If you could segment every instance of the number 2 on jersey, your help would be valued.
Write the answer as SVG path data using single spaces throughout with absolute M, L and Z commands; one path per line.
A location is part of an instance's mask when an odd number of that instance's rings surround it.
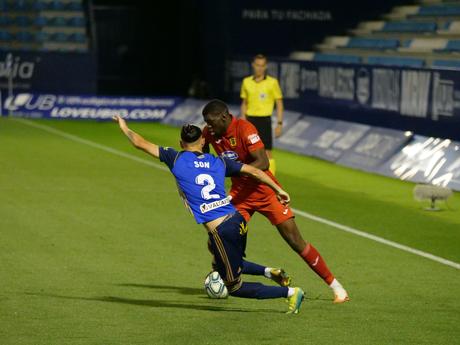
M 201 185 L 204 186 L 201 191 L 201 193 L 202 197 L 206 200 L 213 199 L 219 199 L 221 195 L 217 194 L 211 194 L 211 193 L 215 188 L 216 187 L 213 177 L 208 174 L 200 174 L 196 176 L 195 182 L 197 185 Z

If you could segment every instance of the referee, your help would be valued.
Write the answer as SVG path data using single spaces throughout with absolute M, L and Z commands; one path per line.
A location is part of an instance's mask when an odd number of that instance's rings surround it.
M 266 74 L 268 60 L 266 56 L 259 54 L 252 59 L 253 75 L 243 79 L 240 96 L 242 100 L 241 109 L 241 117 L 249 121 L 256 127 L 263 142 L 270 162 L 270 170 L 275 176 L 276 165 L 271 152 L 273 145 L 271 118 L 275 104 L 276 102 L 277 120 L 277 125 L 275 129 L 275 136 L 278 137 L 282 134 L 283 116 L 283 108 L 282 93 L 277 79 Z

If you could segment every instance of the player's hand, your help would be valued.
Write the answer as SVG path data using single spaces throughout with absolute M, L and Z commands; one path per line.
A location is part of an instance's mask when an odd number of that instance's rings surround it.
M 284 205 L 286 206 L 289 205 L 290 201 L 290 197 L 288 193 L 283 190 L 281 190 L 277 192 L 277 197 L 280 202 Z
M 277 125 L 275 128 L 275 137 L 277 138 L 281 136 L 282 134 L 282 125 Z
M 118 123 L 121 129 L 122 128 L 127 127 L 126 121 L 124 119 L 117 115 L 118 116 L 114 116 L 112 119 Z

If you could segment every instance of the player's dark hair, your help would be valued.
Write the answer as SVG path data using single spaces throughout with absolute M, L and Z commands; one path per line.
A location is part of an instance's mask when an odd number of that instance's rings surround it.
M 268 61 L 268 59 L 266 55 L 262 54 L 258 54 L 253 57 L 253 61 L 257 60 L 258 59 L 264 59 L 267 63 Z
M 207 103 L 205 107 L 203 108 L 202 113 L 203 116 L 210 115 L 228 114 L 229 112 L 228 105 L 227 107 L 226 103 L 218 99 L 215 99 Z
M 184 124 L 181 130 L 181 140 L 187 143 L 192 143 L 196 141 L 201 137 L 202 133 L 201 129 L 197 126 L 189 124 Z

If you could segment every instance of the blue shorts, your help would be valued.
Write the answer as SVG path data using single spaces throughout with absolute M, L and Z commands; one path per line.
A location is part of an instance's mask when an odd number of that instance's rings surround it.
M 241 274 L 243 266 L 243 258 L 245 253 L 247 234 L 247 225 L 245 220 L 241 214 L 236 212 L 222 223 L 215 229 L 209 233 L 209 248 L 214 257 L 213 267 L 217 270 L 224 281 L 230 293 L 239 289 L 241 285 Z

